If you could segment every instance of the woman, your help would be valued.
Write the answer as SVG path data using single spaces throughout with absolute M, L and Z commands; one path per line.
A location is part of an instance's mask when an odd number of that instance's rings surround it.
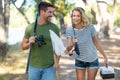
M 78 8 L 74 8 L 72 11 L 71 20 L 72 18 L 72 27 L 68 27 L 66 30 L 67 44 L 67 51 L 69 51 L 73 50 L 74 47 L 77 42 L 79 49 L 80 53 L 81 54 L 77 56 L 75 60 L 75 66 L 76 70 L 77 80 L 85 80 L 85 75 L 87 72 L 87 76 L 88 80 L 95 80 L 96 75 L 99 67 L 99 63 L 98 59 L 97 50 L 103 55 L 104 59 L 104 64 L 106 65 L 108 64 L 108 60 L 102 48 L 100 43 L 97 39 L 96 34 L 97 36 L 97 32 L 95 30 L 93 25 L 91 23 L 90 25 L 90 20 L 85 13 L 84 9 L 80 7 L 76 7 Z M 75 35 L 74 33 L 75 31 Z

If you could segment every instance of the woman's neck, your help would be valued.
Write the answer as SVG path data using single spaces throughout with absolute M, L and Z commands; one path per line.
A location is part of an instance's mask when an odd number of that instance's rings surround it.
M 82 26 L 79 24 L 80 25 L 75 25 L 75 28 L 78 29 L 82 29 L 84 27 Z

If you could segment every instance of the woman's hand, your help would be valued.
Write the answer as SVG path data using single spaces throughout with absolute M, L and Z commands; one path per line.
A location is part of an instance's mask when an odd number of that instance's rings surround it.
M 78 41 L 78 39 L 76 37 L 72 39 L 74 46 Z
M 107 68 L 108 66 L 108 59 L 106 58 L 104 58 L 104 64 Z
M 71 41 L 72 44 L 66 48 L 67 51 L 70 52 L 68 51 L 73 51 L 74 49 L 74 45 L 75 47 L 76 42 L 78 42 L 78 40 L 79 39 L 76 38 L 72 39 L 72 43 Z
M 72 46 L 68 46 L 66 49 L 68 52 L 72 50 L 73 50 L 74 45 L 70 45 Z

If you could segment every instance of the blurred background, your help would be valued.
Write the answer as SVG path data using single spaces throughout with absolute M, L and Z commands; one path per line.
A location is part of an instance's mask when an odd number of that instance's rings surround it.
M 117 50 L 119 53 L 120 49 L 120 45 L 118 45 L 120 40 L 119 33 L 120 35 L 120 0 L 74 0 L 0 0 L 0 80 L 27 80 L 27 76 L 25 73 L 26 62 L 28 54 L 28 50 L 24 51 L 22 51 L 20 47 L 22 39 L 23 39 L 25 29 L 29 24 L 34 22 L 37 11 L 37 7 L 40 1 L 46 1 L 51 2 L 54 6 L 55 4 L 55 11 L 54 16 L 51 21 L 55 23 L 59 28 L 60 30 L 61 37 L 65 42 L 65 36 L 64 38 L 66 28 L 70 26 L 71 26 L 71 13 L 72 9 L 76 7 L 80 7 L 84 8 L 86 13 L 89 17 L 91 20 L 91 21 L 98 33 L 98 36 L 101 41 L 102 42 L 106 44 L 105 47 L 107 51 L 108 47 L 108 46 L 112 48 L 113 44 L 115 46 L 114 48 L 115 52 Z M 73 79 L 62 78 L 59 80 L 75 80 L 75 76 L 73 76 Z M 64 60 L 60 60 L 63 61 L 61 64 L 64 63 Z M 118 66 L 119 70 L 118 70 L 120 73 L 120 68 Z M 113 53 L 113 50 L 111 50 L 111 53 Z M 115 59 L 118 60 L 120 59 L 120 58 Z M 119 80 L 120 78 L 118 79 L 115 80 Z M 61 74 L 63 73 L 61 72 L 60 72 Z M 115 38 L 114 40 L 112 39 Z M 116 55 L 117 56 L 120 54 Z M 71 60 L 70 58 L 69 61 Z M 71 68 L 74 66 L 70 67 Z

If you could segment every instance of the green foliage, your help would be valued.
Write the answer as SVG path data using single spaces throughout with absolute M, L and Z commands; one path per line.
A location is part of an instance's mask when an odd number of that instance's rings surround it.
M 88 9 L 87 11 L 86 9 L 86 13 L 87 15 L 90 19 L 93 24 L 96 24 L 97 22 L 95 18 Z
M 70 20 L 70 19 L 70 13 L 75 6 L 74 4 L 68 3 L 67 4 L 66 0 L 34 0 L 35 4 L 34 2 L 34 5 L 27 7 L 24 6 L 25 9 L 24 10 L 25 14 L 29 20 L 31 24 L 33 21 L 34 23 L 35 15 L 36 11 L 37 13 L 37 7 L 40 1 L 46 1 L 51 2 L 54 6 L 55 4 L 55 14 L 56 18 L 60 19 L 61 18 L 66 17 L 68 15 L 69 15 L 69 17 L 67 17 L 68 19 L 66 20 Z M 10 27 L 16 28 L 17 27 L 26 27 L 28 25 L 23 15 L 22 16 L 15 7 L 11 7 L 10 10 Z M 118 11 L 117 15 L 115 19 L 115 25 L 119 26 L 120 24 L 120 14 L 119 16 L 120 10 L 120 5 L 117 6 L 119 7 L 117 11 Z M 88 11 L 86 11 L 87 15 L 91 18 L 93 23 L 94 23 L 95 25 L 96 21 L 92 14 Z M 113 5 L 108 5 L 108 9 L 110 13 L 111 15 L 113 11 Z M 97 5 L 92 5 L 92 9 L 97 13 L 98 13 Z M 15 1 L 17 0 L 12 0 Z M 23 3 L 26 4 L 28 3 Z
M 60 18 L 65 16 L 69 13 L 70 9 L 75 5 L 73 4 L 69 4 L 65 1 L 67 0 L 44 0 L 42 1 L 47 1 L 52 3 L 55 7 L 55 14 L 57 18 Z
M 92 23 L 92 24 L 97 24 L 96 18 L 92 15 L 92 13 L 95 13 L 96 14 L 98 13 L 98 8 L 96 3 L 94 3 L 91 5 L 91 9 L 87 7 L 87 9 L 85 9 L 85 11 L 88 16 L 90 19 Z M 93 11 L 93 12 L 90 12 Z M 91 10 L 92 9 L 92 10 Z
M 115 25 L 119 27 L 120 27 L 120 19 L 117 19 L 114 24 Z
M 108 6 L 108 10 L 111 15 L 112 13 L 114 8 L 113 4 L 109 4 Z
M 120 14 L 119 16 L 120 10 L 120 3 L 118 3 L 118 5 L 117 16 L 116 16 L 114 25 L 116 26 L 120 26 Z M 108 5 L 108 9 L 111 15 L 113 13 L 113 9 L 114 9 L 113 5 Z
M 3 75 L 0 75 L 0 80 L 8 80 L 9 73 L 7 73 Z
M 114 25 L 119 26 L 120 26 L 120 4 L 119 2 L 118 8 L 117 12 L 118 10 L 117 15 L 118 16 L 116 16 Z

